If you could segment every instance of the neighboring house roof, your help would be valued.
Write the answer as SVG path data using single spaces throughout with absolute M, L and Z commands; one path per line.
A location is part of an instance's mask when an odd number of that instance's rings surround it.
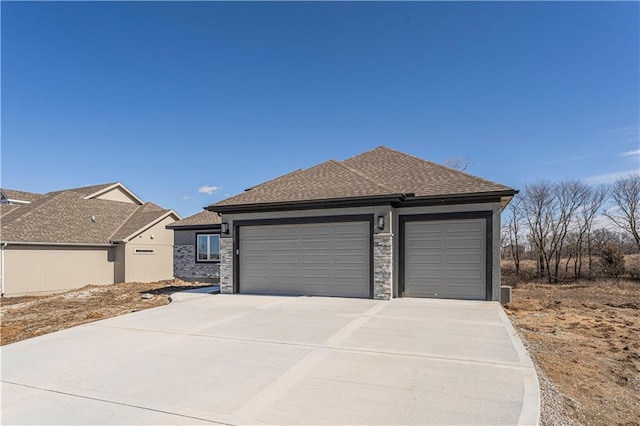
M 140 233 L 140 229 L 147 228 L 174 212 L 167 210 L 151 202 L 148 202 L 138 208 L 116 232 L 111 236 L 110 240 L 118 242 L 119 241 L 126 241 L 136 234 Z
M 48 193 L 29 204 L 17 206 L 9 210 L 3 206 L 0 211 L 1 231 L 0 237 L 3 242 L 30 243 L 109 245 L 113 235 L 128 233 L 125 237 L 135 232 L 134 226 L 141 230 L 161 216 L 172 215 L 179 219 L 178 215 L 171 210 L 164 209 L 152 203 L 139 204 L 132 202 L 123 202 L 97 198 L 86 198 L 86 196 L 96 192 L 96 187 L 108 187 L 114 184 L 107 184 Z M 117 189 L 129 192 L 122 184 L 117 184 Z
M 23 191 L 14 190 L 2 188 L 0 190 L 3 198 L 9 201 L 28 202 L 32 202 L 44 196 L 41 194 Z
M 222 212 L 240 208 L 267 206 L 291 206 L 295 204 L 343 201 L 347 199 L 369 201 L 374 199 L 402 201 L 409 198 L 413 201 L 419 199 L 479 196 L 510 197 L 518 192 L 512 188 L 384 147 L 379 147 L 341 162 L 331 160 L 305 170 L 299 170 L 250 188 L 243 193 L 208 206 L 209 210 Z
M 216 213 L 206 210 L 173 223 L 167 226 L 168 229 L 177 229 L 181 228 L 185 229 L 192 228 L 211 227 L 212 225 L 219 226 L 221 222 L 221 217 Z

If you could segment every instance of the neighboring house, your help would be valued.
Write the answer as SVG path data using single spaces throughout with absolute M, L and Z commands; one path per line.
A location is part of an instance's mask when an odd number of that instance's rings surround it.
M 511 188 L 384 147 L 380 147 L 341 162 L 331 160 L 305 170 L 299 170 L 251 188 L 241 194 L 210 205 L 207 209 L 222 214 L 220 249 L 220 284 L 222 293 L 286 294 L 357 297 L 383 299 L 394 297 L 420 297 L 489 300 L 500 300 L 500 212 L 517 192 Z
M 199 282 L 219 282 L 220 259 L 219 255 L 220 227 L 221 218 L 218 214 L 206 210 L 168 225 L 167 229 L 174 230 L 174 254 L 173 265 L 175 277 L 186 281 Z
M 181 219 L 174 211 L 164 209 L 151 202 L 145 203 L 121 183 L 105 184 L 38 194 L 2 189 L 0 206 L 1 282 L 3 295 L 15 295 L 56 292 L 81 287 L 88 284 L 107 284 L 136 281 L 147 282 L 172 278 L 173 232 L 166 229 L 167 225 Z

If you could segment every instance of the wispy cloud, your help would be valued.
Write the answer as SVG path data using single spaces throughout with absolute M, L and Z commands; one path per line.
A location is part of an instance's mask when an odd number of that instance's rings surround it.
M 626 177 L 630 175 L 639 174 L 639 170 L 635 169 L 630 170 L 599 175 L 592 176 L 585 179 L 586 183 L 594 184 L 611 183 L 615 181 L 620 178 Z
M 212 195 L 217 192 L 221 189 L 221 187 L 215 186 L 203 185 L 205 186 L 201 186 L 198 190 L 198 193 L 204 193 L 210 195 Z
M 184 200 L 189 200 L 190 198 L 190 196 L 185 194 L 181 199 Z
M 640 156 L 640 149 L 636 149 L 638 150 L 632 150 L 620 153 L 620 154 L 617 155 L 620 157 L 627 157 L 636 156 Z

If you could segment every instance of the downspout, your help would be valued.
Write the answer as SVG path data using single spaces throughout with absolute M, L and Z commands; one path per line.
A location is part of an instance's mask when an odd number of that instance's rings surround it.
M 9 243 L 2 243 L 0 250 L 0 262 L 1 278 L 0 276 L 1 284 L 1 292 L 0 297 L 3 297 L 5 292 L 5 255 L 4 251 L 8 244 Z

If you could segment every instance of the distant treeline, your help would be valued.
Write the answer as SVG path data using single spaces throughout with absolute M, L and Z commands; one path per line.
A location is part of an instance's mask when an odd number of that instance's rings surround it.
M 592 279 L 598 276 L 618 277 L 627 274 L 634 278 L 640 276 L 640 265 L 636 264 L 625 267 L 625 255 L 640 253 L 640 174 L 618 179 L 613 185 L 592 185 L 573 180 L 558 182 L 541 181 L 529 184 L 509 204 L 502 234 L 503 257 L 513 261 L 516 276 L 521 273 L 521 261 L 525 259 L 535 260 L 537 279 L 547 279 L 549 283 L 565 279 Z

